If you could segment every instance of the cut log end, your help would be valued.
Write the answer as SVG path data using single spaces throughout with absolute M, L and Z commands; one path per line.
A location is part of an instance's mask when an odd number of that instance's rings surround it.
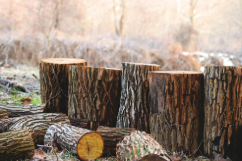
M 83 59 L 66 58 L 50 58 L 46 59 L 41 59 L 41 62 L 45 63 L 58 64 L 76 64 L 83 63 L 87 62 Z
M 102 156 L 104 147 L 104 143 L 102 138 L 100 134 L 96 132 L 91 132 L 82 136 L 78 142 L 77 147 L 77 152 L 79 156 L 82 160 L 93 160 L 98 158 Z

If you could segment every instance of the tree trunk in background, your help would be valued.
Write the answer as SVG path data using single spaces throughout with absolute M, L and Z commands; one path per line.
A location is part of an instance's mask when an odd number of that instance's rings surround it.
M 133 131 L 130 135 L 125 136 L 123 140 L 119 143 L 117 145 L 117 154 L 116 156 L 119 161 L 134 160 L 139 160 L 146 156 L 150 154 L 156 154 L 160 156 L 165 161 L 171 161 L 171 158 L 170 160 L 169 156 L 161 145 L 148 134 L 144 132 L 137 131 Z
M 61 124 L 56 124 L 49 127 L 46 133 L 45 138 L 44 140 L 45 144 L 52 145 L 63 148 L 61 149 L 66 149 L 71 152 L 75 154 L 78 154 L 81 159 L 84 160 L 93 160 L 98 158 L 102 156 L 104 144 L 101 135 L 96 132 L 89 130 L 72 126 L 65 124 L 63 124 L 59 123 Z
M 67 115 L 68 113 L 68 74 L 69 66 L 71 65 L 84 66 L 86 65 L 86 61 L 82 59 L 60 58 L 51 58 L 49 59 L 42 59 L 40 65 L 40 83 L 41 95 L 42 103 L 46 103 L 46 105 L 44 109 L 44 112 L 61 112 Z
M 70 67 L 69 74 L 69 109 L 68 114 L 69 118 L 88 119 L 90 122 L 90 129 L 96 130 L 99 125 L 115 127 L 116 123 L 118 110 L 120 101 L 121 75 L 121 70 L 117 69 L 102 68 L 88 67 L 82 67 L 74 65 Z
M 223 157 L 229 156 L 233 161 L 241 160 L 242 156 L 242 137 L 242 118 L 241 108 L 242 96 L 242 68 L 230 67 L 212 66 L 205 68 L 205 112 L 204 145 L 204 150 L 206 154 L 211 154 L 215 151 L 221 153 Z
M 35 149 L 32 137 L 28 130 L 15 130 L 17 131 L 1 133 L 0 136 L 0 160 L 8 160 L 31 159 L 35 152 Z
M 160 70 L 160 66 L 158 65 L 152 64 L 130 63 L 124 62 L 126 63 L 122 63 L 123 68 L 122 77 L 122 89 L 121 93 L 120 106 L 118 114 L 117 123 L 117 127 L 124 128 L 134 128 L 138 130 L 149 132 L 149 119 L 150 97 L 149 90 L 148 75 L 148 71 L 155 71 Z
M 41 113 L 43 113 L 43 111 L 45 104 L 37 106 L 29 105 L 19 106 L 11 104 L 5 105 L 0 104 L 0 110 L 2 109 L 7 111 L 9 117 L 19 117 L 25 115 L 31 115 Z
M 8 114 L 6 110 L 5 109 L 1 109 L 0 107 L 0 120 L 3 119 L 7 119 L 8 118 Z
M 27 129 L 32 133 L 32 137 L 35 144 L 43 144 L 44 140 L 44 136 L 46 132 L 46 131 L 49 127 L 50 126 L 56 123 L 63 123 L 70 124 L 70 122 L 68 118 L 65 114 L 46 113 L 44 114 L 31 115 L 19 117 L 6 119 L 0 120 L 0 132 L 3 132 L 12 131 L 25 129 L 26 131 Z
M 77 126 L 75 127 L 90 129 L 90 121 L 87 119 L 80 119 L 70 118 L 70 122 L 72 126 Z
M 149 72 L 149 77 L 151 100 L 150 127 L 150 131 L 152 136 L 167 150 L 174 152 L 177 148 L 181 146 L 185 147 L 187 151 L 196 152 L 198 147 L 202 142 L 203 132 L 204 104 L 204 77 L 203 73 L 197 72 L 189 72 L 163 71 L 165 72 L 159 71 L 161 72 Z
M 116 144 L 121 141 L 124 137 L 124 136 L 128 135 L 133 131 L 136 129 L 128 128 L 113 128 L 101 126 L 99 126 L 97 130 L 97 132 L 101 134 L 104 141 L 104 150 L 105 150 L 109 153 L 115 156 L 116 154 Z

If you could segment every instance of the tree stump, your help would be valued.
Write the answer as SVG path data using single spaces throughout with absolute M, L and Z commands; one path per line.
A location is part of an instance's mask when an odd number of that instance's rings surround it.
M 84 66 L 86 65 L 86 61 L 82 59 L 60 58 L 50 58 L 48 59 L 42 59 L 40 65 L 40 86 L 42 103 L 46 103 L 46 105 L 44 109 L 44 112 L 59 112 L 63 113 L 67 115 L 68 113 L 68 76 L 69 66 L 71 65 Z
M 130 135 L 125 136 L 123 140 L 119 143 L 117 145 L 117 154 L 116 156 L 119 161 L 134 160 L 139 160 L 146 156 L 147 155 L 152 154 L 156 154 L 166 161 L 171 161 L 168 154 L 166 152 L 161 145 L 148 134 L 144 132 L 137 131 L 133 131 Z
M 56 124 L 49 127 L 46 133 L 45 138 L 45 144 L 52 145 L 63 148 L 61 149 L 66 149 L 71 152 L 75 154 L 78 154 L 81 159 L 84 160 L 94 160 L 102 156 L 103 149 L 104 145 L 103 140 L 100 134 L 96 132 L 89 130 L 72 126 L 65 124 L 63 124 L 59 123 L 61 124 Z
M 56 123 L 63 123 L 70 124 L 70 122 L 68 118 L 65 114 L 46 113 L 44 114 L 30 115 L 19 117 L 6 119 L 0 120 L 0 133 L 3 132 L 7 132 L 24 129 L 27 130 L 29 130 L 30 133 L 32 133 L 32 137 L 35 144 L 43 144 L 44 142 L 44 136 L 46 132 L 46 131 L 49 127 L 50 126 Z
M 149 90 L 148 75 L 148 71 L 155 71 L 160 70 L 160 66 L 155 64 L 128 63 L 126 63 L 128 62 L 122 63 L 123 68 L 122 71 L 122 89 L 121 93 L 120 106 L 118 114 L 117 123 L 117 127 L 124 128 L 134 128 L 138 130 L 149 132 L 149 120 L 150 98 Z
M 32 137 L 28 130 L 19 130 L 15 131 L 2 133 L 0 135 L 0 160 L 10 160 L 27 159 L 31 159 L 34 154 L 35 149 Z
M 167 150 L 174 152 L 177 148 L 181 146 L 185 147 L 187 151 L 195 152 L 201 143 L 203 135 L 204 105 L 204 77 L 203 73 L 198 72 L 182 71 L 159 71 L 155 72 L 149 72 L 149 78 L 151 98 L 150 130 L 152 136 Z
M 116 144 L 121 141 L 124 137 L 124 136 L 129 135 L 132 131 L 136 130 L 132 128 L 118 128 L 112 127 L 114 128 L 109 127 L 99 126 L 97 130 L 98 133 L 100 133 L 104 141 L 104 150 L 105 150 L 109 153 L 113 155 L 116 155 Z
M 6 110 L 5 109 L 1 109 L 0 107 L 0 120 L 3 119 L 7 119 L 8 118 L 8 114 Z
M 211 66 L 205 68 L 205 109 L 204 145 L 204 149 L 205 153 L 211 155 L 215 151 L 222 154 L 223 157 L 229 156 L 233 161 L 241 160 L 242 156 L 242 137 L 242 113 L 241 109 L 242 95 L 242 68 L 233 67 L 217 66 Z
M 96 130 L 99 125 L 115 127 L 116 123 L 119 104 L 120 100 L 121 76 L 121 70 L 117 69 L 103 68 L 88 67 L 84 67 L 72 65 L 69 71 L 69 109 L 68 114 L 69 118 L 88 119 L 90 122 L 90 129 Z

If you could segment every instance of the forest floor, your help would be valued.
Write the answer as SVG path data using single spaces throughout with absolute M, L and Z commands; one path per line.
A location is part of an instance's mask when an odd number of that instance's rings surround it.
M 0 66 L 0 104 L 10 104 L 21 105 L 26 104 L 41 105 L 40 87 L 39 80 L 39 72 L 38 68 L 26 66 L 24 65 L 4 66 Z M 49 148 L 48 150 L 42 146 L 35 150 L 35 154 L 31 160 L 37 161 L 38 160 L 44 160 L 48 161 L 52 160 L 67 161 L 79 161 L 78 156 L 68 152 L 69 151 L 59 151 L 54 148 Z M 216 154 L 214 155 L 214 159 L 208 159 L 207 157 L 201 156 L 196 157 L 192 156 L 188 156 L 181 154 L 174 153 L 171 157 L 172 161 L 231 161 L 229 158 L 225 159 Z M 1 80 L 7 80 L 8 82 L 17 84 L 24 87 L 29 91 L 28 93 L 22 92 L 16 89 L 11 88 L 9 84 L 2 85 Z M 105 157 L 97 159 L 97 161 L 117 161 L 116 157 L 111 155 L 108 153 L 104 153 Z

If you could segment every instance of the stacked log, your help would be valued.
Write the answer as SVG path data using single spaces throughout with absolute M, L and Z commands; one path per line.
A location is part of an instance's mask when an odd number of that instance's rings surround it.
M 75 127 L 90 129 L 90 121 L 87 119 L 82 119 L 70 118 L 70 122 L 72 126 L 77 126 Z
M 34 154 L 35 149 L 32 137 L 28 130 L 15 130 L 17 131 L 1 133 L 0 136 L 0 160 L 10 160 L 27 159 L 31 159 Z
M 41 95 L 42 103 L 45 103 L 46 105 L 44 109 L 44 112 L 59 112 L 63 113 L 67 115 L 68 113 L 68 76 L 69 66 L 71 65 L 84 66 L 86 65 L 86 61 L 82 59 L 60 58 L 51 58 L 47 59 L 42 59 L 40 65 L 40 83 Z
M 148 158 L 147 155 L 158 155 L 162 161 L 171 161 L 171 160 L 166 152 L 161 145 L 148 134 L 144 132 L 137 131 L 133 131 L 130 135 L 125 136 L 123 140 L 119 143 L 117 145 L 117 154 L 116 156 L 119 161 L 134 160 L 138 160 Z
M 96 132 L 89 130 L 72 126 L 65 124 L 63 124 L 59 123 L 61 124 L 56 124 L 49 127 L 45 135 L 45 139 L 44 140 L 45 144 L 49 145 L 53 145 L 57 147 L 61 147 L 62 149 L 66 149 L 71 152 L 75 154 L 78 154 L 81 159 L 84 160 L 94 160 L 102 156 L 103 150 L 104 145 L 103 140 L 100 134 Z
M 29 131 L 32 135 L 33 140 L 35 144 L 43 144 L 44 142 L 44 136 L 46 132 L 46 131 L 49 127 L 50 126 L 56 123 L 63 123 L 70 124 L 70 122 L 66 115 L 65 114 L 45 113 L 44 114 L 30 115 L 20 117 L 5 119 L 0 120 L 0 133 L 5 132 L 7 132 L 19 130 L 29 130 Z
M 8 118 L 8 114 L 6 110 L 0 108 L 0 120 L 3 119 L 7 119 Z
M 130 128 L 120 128 L 99 126 L 97 130 L 98 133 L 100 133 L 104 141 L 104 150 L 109 153 L 113 155 L 116 155 L 116 144 L 120 142 L 125 136 L 130 134 L 131 132 L 135 130 L 136 129 Z
M 119 105 L 120 97 L 120 89 L 121 85 L 120 81 L 121 71 L 118 69 L 102 68 L 88 67 L 84 67 L 72 65 L 69 71 L 69 107 L 68 116 L 69 118 L 88 119 L 90 122 L 90 129 L 95 130 L 101 125 L 111 127 L 115 127 L 117 118 L 117 114 Z
M 135 129 L 144 131 L 149 132 L 149 120 L 150 98 L 149 90 L 148 75 L 148 71 L 155 71 L 160 70 L 160 66 L 155 64 L 130 63 L 126 62 L 121 64 L 123 65 L 122 73 L 122 88 L 121 95 L 120 104 L 117 121 L 117 127 L 124 128 L 135 128 Z
M 178 71 L 159 71 L 155 72 L 149 72 L 149 78 L 151 98 L 150 130 L 151 135 L 167 150 L 174 152 L 177 148 L 181 146 L 185 147 L 187 151 L 194 152 L 198 151 L 197 150 L 202 141 L 203 133 L 204 104 L 203 106 L 204 98 L 204 77 L 203 73 L 198 72 Z
M 233 67 L 217 66 L 211 66 L 205 68 L 205 110 L 204 145 L 204 150 L 206 154 L 212 155 L 214 151 L 221 154 L 225 157 L 227 156 L 233 160 L 237 161 L 242 159 L 242 155 L 242 137 L 241 139 L 242 131 L 242 121 L 241 117 L 242 115 L 241 111 L 242 93 L 242 68 Z

